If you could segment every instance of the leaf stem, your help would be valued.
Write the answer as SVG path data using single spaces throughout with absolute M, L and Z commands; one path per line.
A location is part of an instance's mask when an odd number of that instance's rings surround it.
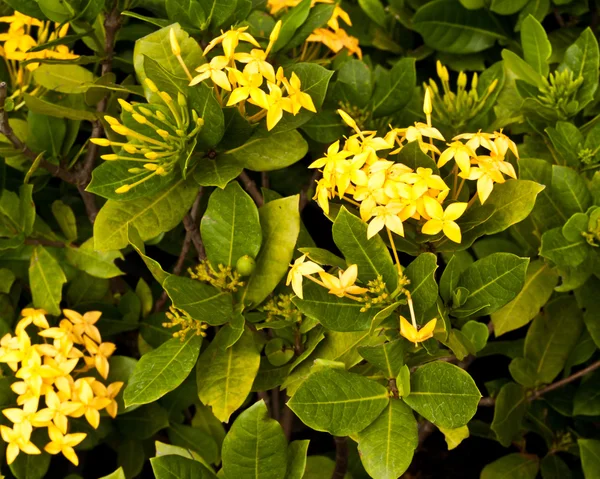
M 264 199 L 255 182 L 248 175 L 244 169 L 237 178 L 242 182 L 244 187 L 248 193 L 259 207 L 264 204 Z
M 347 442 L 347 437 L 339 437 L 335 436 L 334 438 L 336 449 L 336 458 L 335 467 L 332 475 L 332 479 L 344 479 L 347 471 L 349 454 Z

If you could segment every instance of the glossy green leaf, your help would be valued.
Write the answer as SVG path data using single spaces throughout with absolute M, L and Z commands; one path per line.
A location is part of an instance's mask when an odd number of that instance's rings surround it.
M 502 51 L 502 58 L 507 69 L 511 71 L 515 76 L 517 78 L 535 87 L 540 88 L 544 86 L 544 77 L 532 66 L 512 51 L 506 49 Z
M 395 479 L 401 476 L 408 468 L 412 460 L 414 451 L 418 444 L 417 422 L 411 409 L 400 400 L 390 400 L 387 407 L 373 423 L 357 434 L 358 448 L 362 463 L 370 476 L 385 479 Z
M 287 11 L 281 18 L 282 24 L 279 36 L 273 47 L 273 51 L 276 52 L 282 49 L 292 38 L 298 29 L 306 20 L 309 14 L 311 7 L 310 0 L 303 0 Z
M 559 456 L 555 454 L 556 455 L 548 455 L 541 461 L 540 468 L 542 479 L 572 479 L 572 473 L 569 467 Z
M 268 202 L 259 209 L 259 217 L 262 230 L 262 236 L 263 240 L 261 249 L 256 259 L 256 268 L 248 280 L 242 294 L 242 302 L 258 305 L 271 293 L 288 270 L 289 265 L 292 259 L 300 228 L 300 221 L 298 209 L 298 195 Z
M 101 478 L 99 479 L 126 479 L 126 477 L 122 467 L 118 467 L 120 468 L 108 475 Z
M 340 249 L 348 264 L 356 264 L 358 268 L 358 276 L 364 284 L 381 276 L 386 284 L 389 292 L 393 292 L 397 286 L 398 278 L 397 270 L 392 261 L 390 254 L 381 237 L 377 236 L 367 240 L 367 225 L 357 217 L 348 212 L 345 208 L 342 208 L 336 217 L 333 227 L 333 236 L 336 246 Z
M 282 479 L 286 478 L 287 460 L 287 442 L 282 429 L 278 422 L 270 417 L 265 403 L 261 400 L 244 411 L 234 422 L 223 443 L 223 469 L 226 476 L 243 478 L 250 477 L 257 479 Z
M 234 266 L 239 258 L 245 255 L 255 258 L 259 252 L 262 239 L 262 235 L 258 212 L 254 202 L 238 183 L 234 182 L 229 184 L 224 190 L 215 190 L 210 196 L 207 209 L 202 218 L 201 225 L 201 232 L 208 260 L 214 265 Z
M 505 38 L 505 34 L 499 28 L 492 16 L 485 10 L 474 11 L 466 9 L 452 0 L 435 0 L 424 5 L 417 11 L 412 20 L 414 29 L 423 36 L 425 43 L 430 47 L 445 52 L 462 54 L 479 52 L 493 46 L 496 41 Z
M 196 182 L 201 186 L 215 186 L 224 189 L 230 181 L 239 176 L 243 169 L 242 165 L 235 160 L 232 156 L 222 155 L 214 159 L 205 158 L 201 160 L 195 169 L 193 175 Z
M 544 28 L 537 19 L 530 15 L 523 21 L 521 28 L 521 41 L 523 49 L 525 61 L 531 66 L 542 76 L 546 78 L 549 72 L 549 59 L 552 53 L 552 48 Z
M 577 91 L 575 98 L 579 103 L 580 109 L 592 100 L 597 89 L 598 85 L 600 62 L 600 58 L 598 42 L 594 34 L 590 28 L 586 28 L 579 37 L 565 52 L 563 62 L 559 66 L 559 70 L 566 68 L 570 69 L 573 73 L 574 78 L 583 77 L 583 83 Z
M 169 415 L 168 411 L 157 403 L 150 403 L 142 406 L 128 413 L 119 416 L 115 421 L 116 428 L 123 436 L 137 440 L 142 440 L 149 439 L 159 431 L 168 427 L 169 423 Z
M 500 15 L 511 15 L 516 13 L 522 9 L 526 4 L 528 0 L 492 0 L 490 7 L 490 10 Z
M 416 316 L 420 319 L 424 317 L 425 313 L 436 301 L 438 297 L 438 286 L 434 276 L 437 269 L 437 258 L 435 254 L 429 253 L 423 253 L 410 263 L 404 272 L 410 283 L 407 288 L 410 292 L 414 305 Z
M 57 200 L 52 203 L 52 213 L 65 237 L 70 241 L 73 241 L 77 239 L 77 229 L 76 218 L 72 208 L 60 200 Z
M 539 260 L 534 260 L 528 265 L 524 286 L 514 299 L 491 315 L 492 320 L 496 337 L 521 327 L 530 322 L 539 312 L 542 307 L 549 299 L 558 281 L 558 277 L 557 273 L 549 268 L 546 264 Z
M 379 75 L 376 79 L 372 102 L 373 117 L 376 118 L 388 115 L 400 110 L 405 107 L 413 93 L 416 81 L 415 59 L 411 58 L 404 58 L 395 63 L 390 72 L 379 70 Z
M 203 466 L 200 462 L 177 455 L 167 455 L 165 456 L 151 458 L 150 462 L 156 479 L 216 479 L 216 475 Z
M 578 442 L 583 471 L 586 479 L 592 479 L 600 473 L 600 441 L 592 439 L 585 439 L 579 438 Z
M 287 467 L 285 479 L 302 479 L 305 472 L 307 460 L 307 453 L 310 440 L 297 440 L 292 442 L 288 445 L 287 452 Z
M 521 290 L 524 284 L 527 267 L 529 262 L 529 258 L 521 258 L 509 253 L 496 253 L 477 261 L 465 270 L 461 276 L 458 286 L 466 288 L 470 293 L 466 301 L 461 307 L 452 311 L 453 316 L 460 317 L 470 316 L 475 309 L 475 315 L 480 316 L 495 312 L 510 301 L 514 299 Z
M 62 288 L 67 279 L 59 263 L 48 251 L 44 246 L 37 246 L 32 250 L 29 268 L 29 282 L 33 299 L 33 305 L 37 308 L 45 309 L 49 314 L 56 315 L 60 315 L 60 305 L 62 294 Z
M 68 93 L 73 94 L 86 92 L 94 80 L 94 75 L 90 71 L 83 67 L 78 65 L 61 65 L 43 64 L 34 70 L 33 75 L 35 82 L 45 88 L 63 93 Z
M 211 407 L 214 415 L 222 422 L 228 422 L 231 415 L 242 405 L 250 391 L 260 363 L 260 356 L 250 332 L 246 331 L 234 345 L 226 349 L 222 348 L 217 338 L 211 342 L 210 346 L 200 356 L 196 370 L 196 380 L 198 387 L 198 395 L 203 404 Z
M 123 274 L 121 270 L 113 263 L 117 259 L 124 259 L 120 251 L 96 251 L 94 248 L 94 240 L 91 238 L 78 247 L 68 247 L 66 250 L 66 258 L 69 263 L 75 267 L 87 273 L 92 276 L 100 278 L 111 278 Z
M 573 415 L 580 416 L 596 416 L 600 415 L 600 374 L 597 372 L 594 373 L 586 377 L 578 387 L 573 400 Z
M 189 333 L 183 342 L 178 338 L 171 339 L 156 349 L 142 356 L 138 362 L 123 395 L 126 406 L 149 403 L 157 400 L 180 385 L 190 373 L 197 360 L 202 342 L 202 337 Z
M 404 344 L 402 340 L 397 340 L 373 346 L 362 346 L 358 348 L 359 354 L 370 363 L 382 370 L 388 379 L 395 378 L 400 374 L 400 370 L 404 365 Z
M 219 456 L 219 452 L 217 443 L 211 436 L 201 429 L 189 426 L 177 424 L 171 424 L 168 431 L 168 435 L 171 443 L 178 446 L 194 451 L 207 463 L 217 463 Z
M 514 453 L 503 457 L 485 466 L 481 472 L 480 479 L 535 479 L 539 469 L 539 460 L 537 456 Z
M 545 232 L 542 236 L 541 248 L 539 254 L 543 257 L 551 261 L 559 266 L 576 267 L 585 261 L 588 255 L 588 244 L 581 235 L 577 241 L 569 241 L 563 234 L 561 228 L 556 228 Z
M 411 376 L 411 393 L 403 399 L 409 406 L 431 422 L 442 427 L 453 429 L 467 424 L 476 412 L 481 395 L 474 381 L 468 373 L 454 365 L 444 362 L 437 361 L 420 366 Z
M 591 204 L 592 200 L 591 194 L 588 189 L 585 181 L 574 169 L 564 166 L 552 165 L 552 190 L 560 199 L 561 204 L 568 217 L 578 212 L 584 213 Z
M 373 89 L 373 75 L 370 66 L 361 60 L 356 59 L 352 59 L 345 62 L 338 73 L 335 87 L 335 91 L 340 100 L 354 104 L 360 108 L 364 107 L 370 100 Z
M 315 430 L 328 432 L 333 435 L 340 436 L 348 435 L 362 430 L 376 419 L 389 402 L 387 391 L 385 387 L 362 376 L 337 369 L 326 368 L 311 374 L 300 386 L 288 403 L 288 407 L 308 426 Z
M 40 479 L 45 478 L 50 465 L 51 455 L 44 451 L 39 455 L 31 455 L 20 453 L 15 460 L 10 466 L 10 470 L 17 479 Z
M 516 437 L 520 431 L 522 422 L 527 409 L 527 399 L 526 390 L 521 386 L 510 382 L 503 386 L 496 400 L 494 411 L 494 417 L 491 426 L 498 440 L 504 447 L 508 447 Z
M 462 441 L 468 438 L 470 434 L 469 427 L 467 426 L 462 426 L 458 428 L 450 429 L 440 427 L 439 429 L 444 435 L 445 440 L 449 451 L 454 449 L 460 445 Z
M 94 244 L 96 250 L 120 250 L 128 245 L 128 230 L 130 226 L 134 227 L 143 241 L 153 238 L 163 232 L 169 231 L 179 224 L 191 206 L 197 194 L 197 187 L 194 181 L 179 180 L 155 195 L 128 201 L 122 201 L 108 200 L 100 210 L 94 224 Z

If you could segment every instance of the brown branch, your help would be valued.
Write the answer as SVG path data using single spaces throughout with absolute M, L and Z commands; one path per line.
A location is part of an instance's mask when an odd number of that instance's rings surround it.
M 311 198 L 308 193 L 313 186 L 315 182 L 320 179 L 322 173 L 318 170 L 314 170 L 314 171 L 309 180 L 308 184 L 300 191 L 299 210 L 302 211 L 307 206 Z
M 587 367 L 571 375 L 556 382 L 534 391 L 532 393 L 528 398 L 528 401 L 531 402 L 539 398 L 545 394 L 560 388 L 600 368 L 600 359 Z M 479 401 L 479 406 L 486 407 L 495 405 L 496 399 L 492 397 L 484 397 Z
M 332 475 L 332 479 L 344 479 L 347 471 L 348 465 L 349 454 L 347 441 L 347 437 L 339 437 L 335 436 L 334 438 L 336 449 L 336 458 L 335 467 Z
M 270 181 L 268 172 L 261 172 L 261 186 L 264 188 L 270 188 Z
M 237 178 L 242 182 L 243 186 L 259 207 L 264 204 L 264 199 L 256 184 L 248 175 L 244 170 Z
M 292 432 L 295 414 L 285 403 L 280 421 L 281 426 L 288 441 L 290 440 Z M 286 403 L 288 399 L 286 395 Z

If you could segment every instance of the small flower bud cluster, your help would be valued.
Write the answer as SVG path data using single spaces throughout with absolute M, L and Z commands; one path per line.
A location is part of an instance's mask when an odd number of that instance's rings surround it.
M 173 337 L 178 338 L 183 342 L 189 332 L 203 337 L 207 336 L 205 331 L 209 326 L 209 325 L 199 320 L 194 319 L 186 312 L 174 306 L 170 306 L 169 310 L 166 314 L 166 316 L 169 321 L 162 324 L 163 327 L 168 328 L 179 327 L 180 329 L 173 333 Z
M 537 98 L 545 105 L 557 111 L 560 119 L 566 119 L 574 115 L 579 110 L 579 106 L 576 100 L 576 94 L 585 79 L 581 76 L 575 79 L 572 70 L 566 69 L 562 71 L 557 71 L 549 74 L 548 78 L 543 78 L 544 85 L 539 89 L 540 93 Z
M 86 433 L 69 433 L 69 418 L 78 418 L 84 416 L 89 424 L 96 429 L 100 422 L 100 411 L 105 410 L 112 418 L 116 417 L 118 407 L 115 398 L 123 386 L 123 382 L 115 382 L 107 386 L 93 377 L 81 375 L 95 368 L 105 380 L 109 372 L 108 358 L 115 352 L 114 343 L 103 342 L 99 331 L 95 324 L 101 316 L 101 312 L 93 311 L 83 314 L 67 309 L 63 310 L 65 318 L 55 327 L 50 327 L 44 310 L 27 308 L 21 312 L 22 318 L 17 324 L 14 336 L 7 334 L 0 340 L 0 362 L 5 363 L 12 369 L 19 380 L 11 384 L 11 388 L 17 395 L 17 408 L 6 408 L 2 412 L 13 424 L 12 428 L 4 425 L 0 426 L 1 437 L 7 444 L 6 456 L 8 464 L 12 463 L 20 452 L 35 455 L 42 453 L 30 439 L 34 428 L 46 428 L 50 439 L 44 448 L 50 454 L 62 454 L 74 464 L 78 466 L 78 457 L 73 449 L 87 437 Z M 42 342 L 34 345 L 26 329 L 32 324 L 38 328 L 37 335 Z M 45 406 L 40 408 L 40 401 L 43 397 Z
M 191 278 L 208 283 L 221 290 L 225 291 L 236 292 L 240 287 L 244 286 L 244 284 L 239 273 L 230 266 L 218 265 L 216 269 L 211 265 L 209 261 L 202 261 L 193 268 L 188 269 Z
M 262 311 L 267 312 L 267 322 L 277 321 L 282 319 L 294 322 L 301 322 L 302 318 L 302 315 L 292 301 L 294 294 L 280 294 L 269 300 L 262 308 Z
M 360 311 L 365 312 L 372 307 L 384 307 L 391 303 L 391 297 L 387 290 L 387 286 L 382 277 L 378 276 L 375 280 L 372 280 L 367 283 L 367 293 L 363 296 L 365 304 Z

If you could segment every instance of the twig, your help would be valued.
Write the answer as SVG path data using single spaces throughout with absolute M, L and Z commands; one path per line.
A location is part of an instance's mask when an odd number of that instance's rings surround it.
M 288 441 L 290 440 L 292 432 L 294 419 L 295 415 L 293 411 L 285 403 L 280 421 L 281 426 Z M 288 399 L 286 395 L 286 403 Z
M 539 398 L 545 394 L 560 388 L 600 368 L 600 359 L 587 367 L 569 376 L 535 391 L 528 397 L 528 401 L 531 402 Z M 495 405 L 496 399 L 492 397 L 484 397 L 479 401 L 479 406 L 486 407 Z
M 307 206 L 311 199 L 308 193 L 313 186 L 315 182 L 320 179 L 322 173 L 318 170 L 314 170 L 308 182 L 305 186 L 300 192 L 299 209 L 301 212 Z
M 257 187 L 256 183 L 251 179 L 245 171 L 242 171 L 238 177 L 238 178 L 242 183 L 247 192 L 248 192 L 255 202 L 260 208 L 264 203 L 264 199 L 262 195 Z
M 332 475 L 332 479 L 344 479 L 347 471 L 348 463 L 348 458 L 349 454 L 347 442 L 347 437 L 339 437 L 335 436 L 334 438 L 336 449 L 336 458 L 335 467 Z
M 281 414 L 280 405 L 280 391 L 279 387 L 277 387 L 271 390 L 272 412 L 273 419 L 277 420 L 278 422 L 280 419 L 280 412 Z
M 268 172 L 261 172 L 261 186 L 264 188 L 269 188 L 270 186 L 270 181 Z

